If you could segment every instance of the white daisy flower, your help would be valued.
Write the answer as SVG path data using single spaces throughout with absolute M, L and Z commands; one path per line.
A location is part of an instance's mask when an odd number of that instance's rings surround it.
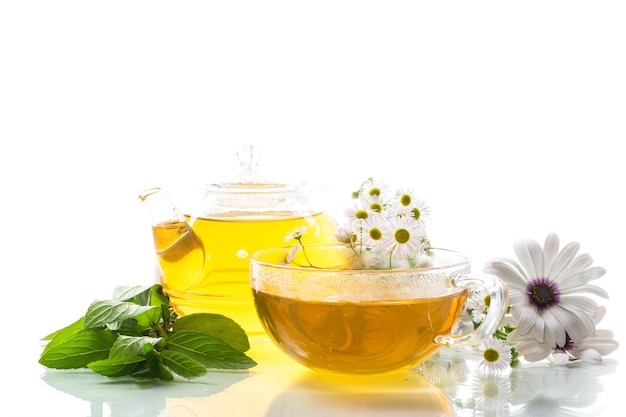
M 413 189 L 409 187 L 402 187 L 397 190 L 396 195 L 396 200 L 399 206 L 408 208 L 412 206 L 417 198 L 415 193 Z
M 385 201 L 389 198 L 391 194 L 389 185 L 385 182 L 377 179 L 369 178 L 363 185 L 362 189 L 361 196 L 378 197 L 381 201 Z
M 382 213 L 385 209 L 385 203 L 379 195 L 375 195 L 363 194 L 360 200 L 361 206 L 370 212 L 378 213 Z
M 398 190 L 393 208 L 397 216 L 408 216 L 424 225 L 429 221 L 431 211 L 429 206 L 425 200 L 418 198 L 410 188 L 404 188 Z
M 551 357 L 557 365 L 564 365 L 571 361 L 580 360 L 593 363 L 602 363 L 602 357 L 614 352 L 619 347 L 619 343 L 615 340 L 612 332 L 608 330 L 603 330 L 597 329 L 594 333 L 589 335 L 579 343 L 575 343 L 568 337 L 566 343 L 560 346 L 550 345 L 538 342 L 529 335 L 521 335 L 515 331 L 509 335 L 508 340 L 516 344 L 516 349 L 524 358 L 530 362 L 536 362 Z M 606 312 L 605 307 L 600 307 L 593 316 L 594 323 L 597 325 Z
M 564 365 L 570 361 L 579 360 L 594 363 L 602 363 L 602 357 L 614 352 L 620 345 L 614 338 L 613 331 L 602 329 L 597 329 L 594 333 L 588 336 L 580 344 L 574 344 L 570 339 L 565 347 L 554 349 L 551 356 L 558 365 Z
M 489 337 L 484 340 L 477 346 L 473 348 L 474 357 L 479 360 L 479 366 L 488 370 L 495 371 L 501 371 L 510 367 L 512 354 L 511 353 L 511 347 L 504 342 L 493 337 Z
M 559 239 L 557 235 L 551 234 L 547 236 L 543 249 L 535 240 L 519 240 L 514 245 L 514 250 L 520 262 L 507 258 L 495 258 L 486 264 L 484 272 L 499 276 L 508 287 L 511 306 L 511 313 L 517 323 L 517 337 L 529 335 L 540 345 L 553 346 L 564 346 L 568 338 L 577 344 L 594 332 L 595 326 L 591 314 L 598 309 L 598 304 L 592 299 L 579 295 L 584 292 L 607 298 L 608 294 L 599 287 L 587 284 L 592 280 L 599 278 L 606 273 L 605 268 L 591 267 L 592 259 L 587 253 L 576 256 L 580 244 L 572 242 L 559 251 Z M 544 351 L 539 352 L 535 355 L 544 355 Z
M 345 213 L 347 218 L 350 225 L 361 225 L 363 221 L 369 217 L 370 213 L 367 209 L 363 207 L 359 204 L 354 204 L 346 209 Z
M 361 235 L 361 242 L 367 247 L 375 250 L 382 249 L 384 250 L 389 244 L 391 237 L 391 229 L 388 221 L 382 215 L 372 215 L 366 219 L 363 225 L 363 232 Z
M 423 249 L 423 242 L 424 232 L 418 223 L 411 219 L 402 217 L 392 219 L 390 223 L 392 234 L 391 242 L 386 252 L 392 255 L 396 259 L 402 260 L 412 256 L 416 256 L 422 253 Z

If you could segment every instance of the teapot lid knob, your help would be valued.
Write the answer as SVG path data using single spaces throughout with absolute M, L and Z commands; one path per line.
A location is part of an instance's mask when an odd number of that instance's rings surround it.
M 255 149 L 253 145 L 244 145 L 239 148 L 237 152 L 237 156 L 240 162 L 240 182 L 252 182 L 257 179 L 258 173 L 258 162 L 260 158 L 260 153 Z

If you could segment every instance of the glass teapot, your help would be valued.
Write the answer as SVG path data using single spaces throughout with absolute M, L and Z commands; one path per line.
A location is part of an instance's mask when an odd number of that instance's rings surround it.
M 297 227 L 306 227 L 303 244 L 335 243 L 335 222 L 325 208 L 323 187 L 313 188 L 304 184 L 294 185 L 259 180 L 258 164 L 259 154 L 249 144 L 236 152 L 241 164 L 238 178 L 234 181 L 200 186 L 197 201 L 192 207 L 177 207 L 170 195 L 160 188 L 153 188 L 143 191 L 139 196 L 142 203 L 148 206 L 151 215 L 154 246 L 161 273 L 161 283 L 178 315 L 185 315 L 201 312 L 222 314 L 234 320 L 251 336 L 264 335 L 264 331 L 256 314 L 249 283 L 249 257 L 256 251 L 285 244 L 286 236 Z

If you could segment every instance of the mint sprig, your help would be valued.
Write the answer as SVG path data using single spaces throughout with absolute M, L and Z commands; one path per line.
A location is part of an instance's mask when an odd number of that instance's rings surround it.
M 151 379 L 174 380 L 174 374 L 187 378 L 195 378 L 206 374 L 209 369 L 243 370 L 255 366 L 256 362 L 244 353 L 250 348 L 247 336 L 241 327 L 231 319 L 220 314 L 198 313 L 182 317 L 177 316 L 170 305 L 168 296 L 163 292 L 160 284 L 149 286 L 119 287 L 115 289 L 112 299 L 96 301 L 89 306 L 85 315 L 69 325 L 45 337 L 48 342 L 41 354 L 39 363 L 49 368 L 62 369 L 88 368 L 97 373 L 110 377 L 129 376 L 138 379 Z

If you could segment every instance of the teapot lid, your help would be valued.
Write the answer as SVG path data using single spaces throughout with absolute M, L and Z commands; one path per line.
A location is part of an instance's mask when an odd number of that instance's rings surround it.
M 263 179 L 260 175 L 259 163 L 260 153 L 251 145 L 244 145 L 238 149 L 237 154 L 240 164 L 238 175 L 233 181 L 201 185 L 204 195 L 204 202 L 201 209 L 197 215 L 203 217 L 211 217 L 215 216 L 233 218 L 243 217 L 258 218 L 293 216 L 298 212 L 307 211 L 318 211 L 310 197 L 324 188 L 322 187 L 310 187 L 305 184 L 291 184 Z

